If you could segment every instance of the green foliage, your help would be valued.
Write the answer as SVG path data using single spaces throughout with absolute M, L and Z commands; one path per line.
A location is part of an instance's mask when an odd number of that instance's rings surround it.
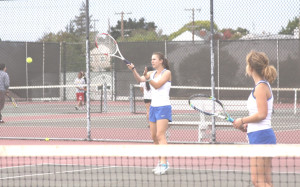
M 132 37 L 132 39 L 128 39 L 126 40 L 133 41 L 145 41 L 147 40 L 142 38 L 144 37 L 148 37 L 149 39 L 149 33 L 154 33 L 157 27 L 154 22 L 146 22 L 144 18 L 140 18 L 139 20 L 129 18 L 127 22 L 127 20 L 123 20 L 124 31 L 124 35 L 125 37 L 130 38 Z M 116 26 L 115 27 L 111 27 L 111 33 L 110 33 L 112 36 L 113 37 L 119 41 L 121 40 L 121 21 L 118 21 Z M 136 39 L 138 40 L 134 40 L 134 38 Z M 146 32 L 143 31 L 148 31 Z M 150 39 L 152 38 L 151 36 Z
M 145 41 L 162 41 L 167 39 L 167 36 L 163 35 L 160 35 L 153 30 L 149 30 L 149 31 L 142 29 L 138 29 L 140 30 L 136 30 L 131 33 L 131 37 L 125 37 L 125 38 L 123 41 L 121 38 L 117 40 L 120 41 L 134 42 Z
M 80 71 L 85 70 L 85 49 L 86 29 L 86 18 L 85 5 L 83 2 L 82 4 L 79 15 L 74 17 L 74 19 L 70 21 L 65 28 L 65 31 L 60 31 L 56 33 L 48 33 L 43 36 L 37 41 L 42 42 L 61 42 L 65 44 L 62 51 L 63 55 L 63 63 L 65 63 L 66 71 Z M 94 43 L 95 33 L 90 33 L 90 43 Z M 89 28 L 92 28 L 91 24 Z M 90 20 L 92 17 L 90 15 Z
M 236 40 L 242 37 L 243 36 L 247 35 L 249 32 L 248 30 L 244 28 L 239 27 L 235 30 L 231 28 L 225 28 L 220 31 L 223 33 L 223 39 L 228 40 Z
M 186 24 L 181 28 L 177 31 L 171 34 L 170 35 L 168 38 L 169 41 L 173 40 L 175 38 L 183 33 L 188 30 L 192 31 L 193 22 L 189 22 L 191 23 Z M 194 29 L 196 30 L 200 30 L 204 29 L 205 30 L 210 31 L 210 21 L 195 21 L 194 24 L 194 26 L 199 26 Z M 217 25 L 215 23 L 214 25 L 214 30 L 218 31 L 219 30 Z
M 299 27 L 299 18 L 295 17 L 293 20 L 289 20 L 289 21 L 286 27 L 284 28 L 283 26 L 280 32 L 278 33 L 281 34 L 288 34 L 293 35 L 294 33 L 294 29 L 298 27 Z

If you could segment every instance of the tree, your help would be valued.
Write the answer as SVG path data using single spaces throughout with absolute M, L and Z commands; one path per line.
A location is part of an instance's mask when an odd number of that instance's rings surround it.
M 281 34 L 288 34 L 293 35 L 294 33 L 294 28 L 295 30 L 298 26 L 299 28 L 299 18 L 295 17 L 293 20 L 289 20 L 289 21 L 286 27 L 284 28 L 283 26 L 280 32 L 278 33 Z
M 64 31 L 60 31 L 56 33 L 51 32 L 43 35 L 38 41 L 41 42 L 63 42 L 64 44 L 63 50 L 66 50 L 62 53 L 65 54 L 66 66 L 66 71 L 80 71 L 85 70 L 86 65 L 85 64 L 85 49 L 86 27 L 86 13 L 85 11 L 86 7 L 84 2 L 80 8 L 80 12 L 78 16 L 77 16 L 67 24 Z M 91 32 L 90 35 L 90 43 L 94 42 L 95 33 Z M 93 26 L 90 24 L 90 29 Z M 92 17 L 90 15 L 90 20 Z
M 161 29 L 159 32 L 155 32 L 157 27 L 154 22 L 146 22 L 144 18 L 140 18 L 139 20 L 129 18 L 128 20 L 124 20 L 123 22 L 124 26 L 124 35 L 126 36 L 124 40 L 122 40 L 121 35 L 121 21 L 118 21 L 116 26 L 112 27 L 111 28 L 111 32 L 110 34 L 118 41 L 152 41 L 163 40 L 167 37 L 161 34 Z
M 220 31 L 223 33 L 223 39 L 226 40 L 233 40 L 241 38 L 241 37 L 246 35 L 250 32 L 248 30 L 244 28 L 239 27 L 235 30 L 231 28 L 225 28 Z

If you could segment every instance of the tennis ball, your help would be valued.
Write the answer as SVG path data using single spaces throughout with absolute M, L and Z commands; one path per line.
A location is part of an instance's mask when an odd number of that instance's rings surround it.
M 49 138 L 45 138 L 45 141 L 49 141 Z
M 31 63 L 32 62 L 32 58 L 31 57 L 27 57 L 26 61 L 27 63 Z

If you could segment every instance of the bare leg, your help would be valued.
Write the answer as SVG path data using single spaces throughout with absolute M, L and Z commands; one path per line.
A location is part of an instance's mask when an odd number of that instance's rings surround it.
M 148 123 L 149 121 L 149 115 L 150 107 L 150 103 L 145 103 L 146 111 L 146 115 Z M 148 127 L 150 127 L 150 122 L 149 125 Z
M 255 187 L 272 187 L 272 181 L 271 170 L 272 172 L 271 163 L 271 158 L 261 157 L 254 157 L 256 158 L 251 158 L 250 162 L 251 166 L 251 178 L 252 182 Z
M 158 142 L 159 145 L 165 145 L 167 144 L 166 133 L 168 126 L 168 120 L 166 119 L 160 119 L 162 120 L 158 120 L 156 124 L 157 128 L 157 133 L 156 135 Z M 166 163 L 166 159 L 165 157 L 161 157 L 161 163 Z
M 149 122 L 150 124 L 150 131 L 152 139 L 154 143 L 155 144 L 159 144 L 157 137 L 157 126 L 155 122 Z

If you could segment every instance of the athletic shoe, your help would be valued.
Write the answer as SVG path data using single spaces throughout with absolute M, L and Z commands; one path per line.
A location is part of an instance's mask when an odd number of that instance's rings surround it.
M 152 172 L 155 172 L 160 166 L 160 160 L 157 165 L 153 170 L 152 168 Z
M 169 168 L 169 164 L 167 163 L 165 164 L 160 164 L 160 167 L 155 170 L 154 174 L 157 175 L 162 175 L 166 173 Z

